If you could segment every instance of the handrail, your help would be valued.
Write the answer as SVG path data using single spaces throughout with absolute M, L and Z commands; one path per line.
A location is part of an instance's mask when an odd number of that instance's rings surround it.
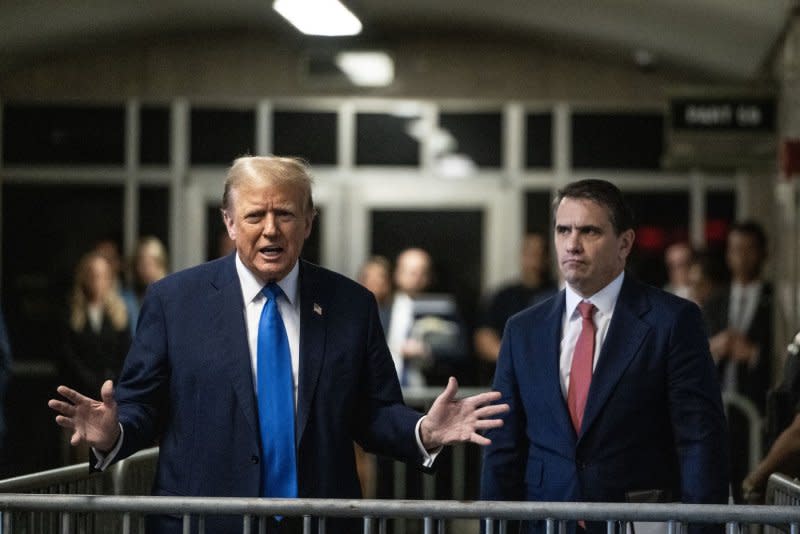
M 772 473 L 768 480 L 765 495 L 765 502 L 768 504 L 791 504 L 796 505 L 800 504 L 800 481 L 780 473 Z
M 223 497 L 111 496 L 0 494 L 0 511 L 105 512 L 154 514 L 179 512 L 183 514 L 260 515 L 396 518 L 410 518 L 431 517 L 439 519 L 458 518 L 489 518 L 501 520 L 540 520 L 635 521 L 656 522 L 677 521 L 691 523 L 800 523 L 800 506 L 776 506 L 657 503 L 519 502 L 483 501 L 469 502 L 416 500 L 412 501 L 324 499 L 275 499 Z
M 152 477 L 148 482 L 136 485 L 139 479 L 152 473 L 158 454 L 158 447 L 152 447 L 138 452 L 115 464 L 105 472 L 90 472 L 89 463 L 87 462 L 6 479 L 0 481 L 0 493 L 49 492 L 63 493 L 70 487 L 82 493 L 104 494 L 111 493 L 115 495 L 130 494 L 132 489 L 149 493 Z

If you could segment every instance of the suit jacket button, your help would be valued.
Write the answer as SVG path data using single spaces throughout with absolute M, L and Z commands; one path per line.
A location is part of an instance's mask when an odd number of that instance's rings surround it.
M 258 464 L 259 462 L 259 457 L 256 455 L 252 455 L 250 460 L 252 464 Z

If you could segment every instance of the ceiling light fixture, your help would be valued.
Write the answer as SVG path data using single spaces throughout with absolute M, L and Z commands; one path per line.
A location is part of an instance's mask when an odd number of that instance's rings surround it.
M 338 0 L 274 0 L 273 9 L 279 13 L 305 35 L 338 36 L 355 35 L 361 32 L 362 25 L 358 18 Z
M 335 57 L 336 65 L 343 71 L 353 84 L 360 86 L 381 87 L 390 85 L 394 79 L 394 63 L 391 57 L 384 52 L 374 51 L 348 51 L 339 53 Z

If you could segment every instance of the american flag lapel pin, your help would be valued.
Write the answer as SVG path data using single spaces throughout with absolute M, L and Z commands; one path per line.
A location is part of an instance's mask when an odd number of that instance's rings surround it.
M 318 303 L 314 303 L 313 306 L 313 310 L 317 315 L 322 316 L 323 312 L 322 308 Z

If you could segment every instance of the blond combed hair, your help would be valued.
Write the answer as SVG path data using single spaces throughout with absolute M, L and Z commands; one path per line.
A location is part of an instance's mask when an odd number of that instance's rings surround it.
M 88 319 L 88 301 L 85 290 L 89 276 L 91 263 L 98 258 L 108 263 L 105 257 L 95 252 L 91 252 L 84 255 L 80 260 L 76 268 L 70 303 L 70 327 L 77 332 L 82 331 L 86 326 Z M 103 310 L 110 320 L 114 329 L 118 331 L 124 330 L 128 323 L 128 313 L 125 305 L 116 287 L 119 281 L 115 280 L 107 294 L 103 296 L 102 302 Z

